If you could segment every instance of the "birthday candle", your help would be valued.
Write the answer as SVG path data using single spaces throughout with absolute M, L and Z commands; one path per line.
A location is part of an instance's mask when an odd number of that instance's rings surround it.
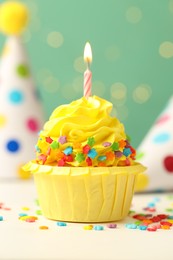
M 89 67 L 92 61 L 92 53 L 90 44 L 87 42 L 85 46 L 84 53 L 84 61 L 86 62 L 87 66 L 87 68 L 85 72 L 84 73 L 84 95 L 87 99 L 90 95 L 91 97 L 91 93 L 92 79 L 92 72 L 91 72 Z

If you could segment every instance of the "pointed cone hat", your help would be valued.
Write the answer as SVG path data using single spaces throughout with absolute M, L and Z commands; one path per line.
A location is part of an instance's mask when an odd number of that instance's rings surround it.
M 153 125 L 140 145 L 138 149 L 138 159 L 141 163 L 147 167 L 146 173 L 139 176 L 136 188 L 137 191 L 143 189 L 147 191 L 158 191 L 173 190 L 173 97 L 171 97 L 167 105 L 163 111 L 159 116 Z
M 21 167 L 30 159 L 34 158 L 34 147 L 38 137 L 38 133 L 43 124 L 43 113 L 38 93 L 36 90 L 32 76 L 27 56 L 20 35 L 27 21 L 27 10 L 25 6 L 18 2 L 7 2 L 0 5 L 0 31 L 7 35 L 7 39 L 0 60 L 0 168 L 1 166 L 0 174 L 0 178 L 29 178 L 29 175 L 24 172 Z

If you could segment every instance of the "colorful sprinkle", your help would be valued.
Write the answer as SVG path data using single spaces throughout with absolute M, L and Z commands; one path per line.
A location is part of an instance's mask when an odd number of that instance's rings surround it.
M 80 153 L 77 153 L 75 159 L 77 161 L 80 163 L 84 161 L 85 159 L 84 154 Z
M 108 158 L 105 156 L 99 156 L 98 159 L 98 161 L 104 161 Z
M 67 226 L 67 223 L 63 222 L 57 222 L 57 226 L 61 226 L 62 227 Z
M 147 226 L 145 225 L 139 225 L 137 228 L 141 230 L 146 230 L 147 228 Z
M 88 166 L 92 166 L 92 161 L 90 157 L 87 157 L 86 160 L 86 162 Z
M 94 137 L 89 137 L 87 141 L 87 144 L 91 147 L 95 144 L 95 140 Z
M 44 230 L 50 229 L 47 227 L 49 226 L 39 226 L 39 229 Z
M 112 151 L 117 151 L 119 148 L 119 143 L 118 142 L 114 142 L 111 146 Z
M 104 147 L 108 147 L 111 146 L 111 143 L 109 142 L 105 142 L 102 144 Z
M 51 144 L 53 141 L 50 137 L 47 137 L 45 138 L 47 143 Z
M 93 148 L 89 151 L 88 156 L 89 157 L 93 159 L 98 155 L 98 154 L 94 148 Z
M 38 215 L 42 215 L 42 211 L 41 210 L 37 210 L 34 212 Z
M 58 140 L 60 144 L 63 144 L 67 142 L 67 140 L 66 136 L 60 136 Z
M 54 149 L 58 149 L 59 147 L 59 143 L 57 141 L 53 141 L 50 145 L 51 148 Z
M 128 223 L 124 225 L 126 226 L 124 227 L 127 227 L 129 229 L 136 229 L 137 227 L 137 225 L 132 223 Z
M 92 230 L 93 229 L 93 225 L 86 225 L 82 228 L 85 230 Z
M 95 227 L 94 225 L 94 230 L 99 231 L 105 230 L 104 229 L 104 227 L 100 225 L 96 225 Z
M 22 210 L 27 211 L 31 210 L 30 209 L 29 207 L 22 207 Z
M 66 155 L 70 155 L 72 153 L 73 149 L 70 145 L 69 147 L 68 147 L 62 152 Z
M 130 148 L 126 148 L 123 150 L 123 154 L 127 157 L 132 153 Z
M 91 148 L 88 144 L 83 147 L 83 152 L 84 154 L 88 154 L 89 150 L 90 151 Z
M 3 221 L 4 220 L 3 216 L 0 216 L 0 221 Z
M 111 228 L 117 228 L 117 224 L 113 223 L 110 223 L 106 225 L 108 226 L 106 227 Z

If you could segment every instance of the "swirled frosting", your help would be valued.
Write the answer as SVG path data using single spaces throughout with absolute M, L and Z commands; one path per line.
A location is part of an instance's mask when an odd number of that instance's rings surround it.
M 44 128 L 40 133 L 39 139 L 36 145 L 37 158 L 36 159 L 39 164 L 44 164 L 62 166 L 100 166 L 131 165 L 133 162 L 135 154 L 134 148 L 130 145 L 125 133 L 123 124 L 116 118 L 111 116 L 110 113 L 112 109 L 112 104 L 109 102 L 96 96 L 92 96 L 87 99 L 83 97 L 66 105 L 62 105 L 56 108 L 50 117 L 48 122 L 45 123 Z

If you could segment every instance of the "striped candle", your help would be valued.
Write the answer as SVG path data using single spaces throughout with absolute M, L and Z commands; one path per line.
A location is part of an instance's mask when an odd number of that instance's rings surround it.
M 92 60 L 92 53 L 90 44 L 87 42 L 85 46 L 84 53 L 84 60 L 87 64 L 87 68 L 85 72 L 84 73 L 84 95 L 87 99 L 90 95 L 91 97 L 91 93 L 92 79 L 92 73 L 89 68 L 89 66 Z
M 92 73 L 88 68 L 84 73 L 84 95 L 87 99 L 90 95 L 91 97 L 91 87 Z

